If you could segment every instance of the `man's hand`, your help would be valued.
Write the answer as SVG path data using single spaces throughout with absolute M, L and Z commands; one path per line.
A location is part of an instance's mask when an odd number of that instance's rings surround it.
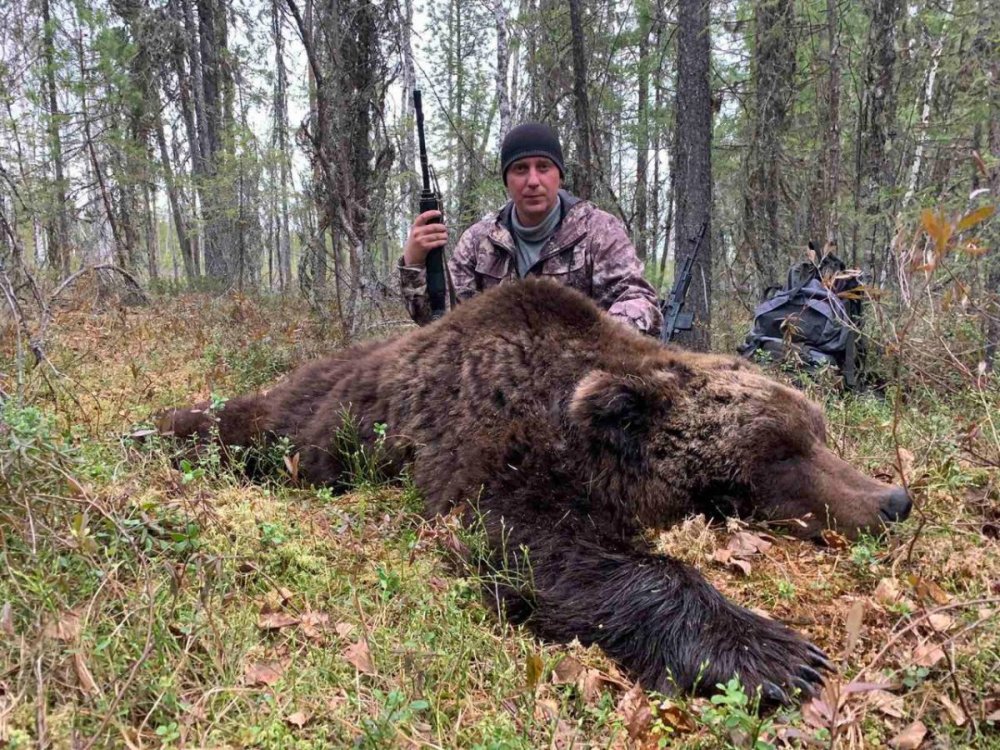
M 442 216 L 440 211 L 433 210 L 424 212 L 417 217 L 412 226 L 404 250 L 404 264 L 408 266 L 419 266 L 425 264 L 426 257 L 430 250 L 446 244 L 448 238 L 447 227 L 444 223 L 430 223 Z

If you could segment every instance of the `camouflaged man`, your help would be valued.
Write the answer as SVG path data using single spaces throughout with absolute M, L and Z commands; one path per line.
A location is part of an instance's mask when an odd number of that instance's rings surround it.
M 662 321 L 654 290 L 642 276 L 642 266 L 621 220 L 560 188 L 564 173 L 563 157 L 557 133 L 545 124 L 527 123 L 510 130 L 501 147 L 501 172 L 510 200 L 499 212 L 471 226 L 461 237 L 447 265 L 454 291 L 459 302 L 491 287 L 530 276 L 553 278 L 586 294 L 612 316 L 646 334 L 658 337 Z M 411 228 L 400 264 L 402 292 L 412 319 L 422 326 L 431 321 L 425 262 L 428 251 L 447 242 L 447 227 L 442 223 L 432 223 L 441 213 L 432 210 L 419 215 Z

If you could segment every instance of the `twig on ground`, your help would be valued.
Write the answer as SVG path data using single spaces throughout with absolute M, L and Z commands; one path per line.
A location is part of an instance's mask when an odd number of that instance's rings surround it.
M 857 674 L 854 679 L 858 681 L 876 665 L 902 637 L 931 616 L 946 611 L 965 607 L 1000 604 L 1000 598 L 992 597 L 962 602 L 957 602 L 944 605 L 926 611 L 914 619 L 899 631 L 891 634 L 889 639 L 885 645 Z M 982 623 L 986 619 L 982 619 L 962 630 L 946 642 L 950 642 Z
M 952 642 L 949 648 L 942 649 L 945 655 L 948 665 L 949 676 L 955 689 L 960 704 L 970 724 L 973 736 L 978 735 L 978 723 L 975 717 L 969 708 L 965 694 L 958 681 L 954 656 L 954 642 Z

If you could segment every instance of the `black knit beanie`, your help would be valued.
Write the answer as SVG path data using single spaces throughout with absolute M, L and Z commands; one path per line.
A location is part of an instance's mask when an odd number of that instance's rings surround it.
M 501 148 L 501 176 L 506 185 L 506 172 L 513 163 L 520 159 L 532 156 L 548 157 L 557 167 L 561 176 L 565 178 L 565 172 L 561 147 L 558 135 L 554 129 L 547 125 L 539 123 L 524 123 L 510 130 L 504 139 Z

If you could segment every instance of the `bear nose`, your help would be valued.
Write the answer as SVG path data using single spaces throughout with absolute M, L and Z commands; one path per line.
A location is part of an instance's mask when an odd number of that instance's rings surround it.
M 912 507 L 912 501 L 904 487 L 894 487 L 883 501 L 880 508 L 880 515 L 886 522 L 891 523 L 905 520 L 910 514 Z

